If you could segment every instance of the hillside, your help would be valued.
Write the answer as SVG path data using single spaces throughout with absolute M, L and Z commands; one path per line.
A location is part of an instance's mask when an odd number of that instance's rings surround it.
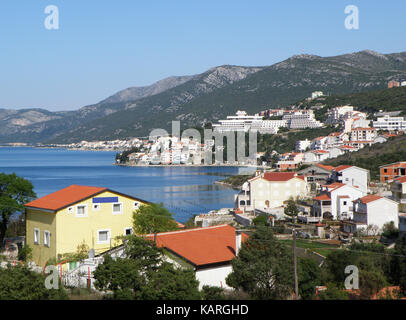
M 208 122 L 214 122 L 241 109 L 254 113 L 269 107 L 284 106 L 290 105 L 307 97 L 315 90 L 321 90 L 329 94 L 339 95 L 336 101 L 330 103 L 340 104 L 343 94 L 355 94 L 361 92 L 369 92 L 386 88 L 387 82 L 392 79 L 399 80 L 406 79 L 406 53 L 390 54 L 380 54 L 370 50 L 333 57 L 321 57 L 313 55 L 303 55 L 295 56 L 271 66 L 261 67 L 226 66 L 215 67 L 199 75 L 167 78 L 147 87 L 134 87 L 123 90 L 96 104 L 84 107 L 76 111 L 55 113 L 49 112 L 48 118 L 38 117 L 38 121 L 30 123 L 16 117 L 14 122 L 9 122 L 9 127 L 0 133 L 0 142 L 31 142 L 64 143 L 85 140 L 107 140 L 140 136 L 147 136 L 153 128 L 170 129 L 172 120 L 180 120 L 184 128 L 198 126 Z M 393 101 L 393 109 L 398 106 Z M 378 108 L 379 100 L 374 107 Z
M 195 77 L 184 84 L 156 95 L 143 99 L 138 100 L 131 107 L 100 119 L 87 123 L 51 142 L 120 138 L 135 136 L 146 136 L 153 128 L 160 128 L 169 129 L 172 120 L 181 120 L 184 127 L 204 124 L 206 122 L 213 122 L 233 113 L 240 108 L 252 114 L 270 106 L 285 106 L 309 96 L 312 91 L 319 90 L 326 92 L 341 94 L 375 90 L 385 88 L 389 79 L 406 79 L 406 53 L 395 55 L 382 55 L 367 51 L 342 56 L 325 58 L 316 56 L 305 55 L 295 56 L 282 62 L 269 67 L 258 69 L 230 83 L 210 88 L 203 93 L 197 89 L 203 76 Z M 210 75 L 217 83 L 222 77 L 222 73 L 218 70 Z
M 344 105 L 350 105 L 357 106 L 358 110 L 366 112 L 372 115 L 380 110 L 389 111 L 402 111 L 402 115 L 406 115 L 406 87 L 399 87 L 401 88 L 396 88 L 373 91 L 343 95 L 334 95 L 316 99 L 310 102 L 302 102 L 302 107 L 308 107 L 319 104 L 326 105 L 327 108 Z
M 366 147 L 357 152 L 349 153 L 334 159 L 326 160 L 323 164 L 336 166 L 346 164 L 361 167 L 370 170 L 371 176 L 371 180 L 379 180 L 379 166 L 399 161 L 406 161 L 406 135 L 398 137 L 390 138 L 387 143 L 379 144 L 375 144 L 369 147 Z

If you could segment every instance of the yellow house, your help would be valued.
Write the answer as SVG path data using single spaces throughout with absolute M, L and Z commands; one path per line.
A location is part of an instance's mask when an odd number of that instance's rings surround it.
M 298 175 L 294 172 L 265 172 L 249 180 L 248 179 L 250 190 L 250 203 L 253 208 L 263 210 L 279 207 L 284 205 L 285 202 L 291 198 L 307 198 L 309 193 L 306 177 Z
M 75 253 L 78 246 L 84 243 L 97 254 L 108 250 L 116 244 L 115 237 L 133 233 L 133 213 L 139 206 L 148 202 L 106 188 L 73 185 L 31 202 L 25 205 L 26 217 L 26 244 L 32 248 L 33 260 L 38 266 L 44 266 L 50 258 L 58 258 L 67 253 Z

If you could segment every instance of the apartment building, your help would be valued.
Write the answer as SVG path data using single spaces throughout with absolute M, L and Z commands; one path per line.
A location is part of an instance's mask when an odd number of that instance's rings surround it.
M 405 117 L 392 117 L 388 115 L 383 116 L 385 117 L 379 117 L 378 116 L 377 121 L 373 121 L 373 125 L 377 130 L 388 131 L 394 131 L 399 130 L 397 131 L 402 131 L 406 130 L 406 122 L 404 118 Z
M 399 210 L 404 213 L 406 213 L 406 176 L 402 177 L 400 177 L 393 180 L 391 184 L 391 188 L 392 194 L 393 199 L 399 203 Z
M 316 128 L 318 128 L 322 126 L 323 125 L 320 121 L 316 120 L 313 110 L 297 110 L 291 113 L 283 115 L 283 120 L 287 120 L 289 128 L 294 129 Z
M 393 222 L 395 227 L 397 228 L 399 224 L 399 220 L 398 216 L 399 212 L 397 202 L 381 196 L 375 195 L 368 195 L 353 201 L 353 219 L 350 221 L 343 221 L 343 231 L 348 232 L 355 233 L 362 230 L 367 230 L 368 226 L 373 226 L 377 227 L 376 233 L 381 233 L 383 226 L 387 223 Z
M 390 182 L 396 178 L 402 177 L 406 176 L 406 162 L 398 162 L 390 164 L 381 166 L 380 165 L 379 171 L 380 169 L 380 182 Z
M 353 187 L 359 190 L 365 195 L 367 194 L 370 177 L 370 172 L 368 170 L 354 166 L 345 165 L 341 165 L 333 169 L 329 181 L 332 182 L 337 182 L 345 184 Z

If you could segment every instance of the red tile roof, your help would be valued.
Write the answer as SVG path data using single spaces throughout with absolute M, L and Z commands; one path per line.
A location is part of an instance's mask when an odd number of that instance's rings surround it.
M 329 201 L 332 199 L 326 194 L 324 194 L 313 198 L 313 200 L 322 201 Z
M 383 198 L 383 197 L 376 195 L 368 195 L 359 199 L 361 203 L 366 204 Z
M 158 247 L 164 247 L 177 255 L 182 257 L 191 263 L 196 266 L 201 266 L 219 263 L 223 263 L 231 261 L 235 256 L 235 247 L 236 241 L 235 230 L 232 226 L 226 225 L 221 225 L 212 227 L 189 229 L 185 230 L 162 233 L 157 234 L 156 241 Z M 244 241 L 249 237 L 242 232 L 242 241 Z M 147 235 L 147 238 L 152 240 L 155 235 Z
M 336 172 L 340 172 L 353 166 L 349 165 L 342 165 L 340 166 L 339 166 L 334 169 Z
M 393 180 L 399 182 L 403 184 L 404 183 L 406 183 L 406 176 L 401 177 L 397 178 L 396 178 Z
M 321 164 L 317 164 L 315 165 L 323 169 L 330 171 L 331 171 L 335 168 L 333 166 L 325 165 Z
M 72 185 L 68 187 L 55 192 L 33 201 L 26 204 L 25 203 L 25 207 L 41 209 L 54 211 L 58 211 L 69 206 L 84 200 L 101 193 L 105 191 L 109 191 L 116 194 L 125 196 L 135 200 L 140 201 L 144 203 L 149 203 L 147 201 L 140 199 L 127 195 L 121 193 L 104 187 L 97 187 L 76 185 Z
M 64 208 L 70 205 L 81 201 L 107 190 L 107 188 L 73 185 L 43 197 L 35 200 L 26 204 L 25 207 L 29 207 L 50 210 L 56 211 Z
M 316 154 L 326 154 L 330 152 L 323 150 L 312 150 L 314 151 L 310 151 Z
M 298 178 L 303 180 L 305 179 L 304 176 L 300 176 L 293 172 L 265 172 L 263 178 L 269 181 L 274 182 L 283 182 L 288 181 L 294 178 Z

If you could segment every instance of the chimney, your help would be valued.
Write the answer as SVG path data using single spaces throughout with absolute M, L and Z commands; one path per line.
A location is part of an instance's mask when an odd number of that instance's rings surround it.
M 241 236 L 242 231 L 238 230 L 236 230 L 235 233 L 235 242 L 236 240 L 235 248 L 235 252 L 236 256 L 237 256 L 241 247 L 241 240 L 242 234 Z

